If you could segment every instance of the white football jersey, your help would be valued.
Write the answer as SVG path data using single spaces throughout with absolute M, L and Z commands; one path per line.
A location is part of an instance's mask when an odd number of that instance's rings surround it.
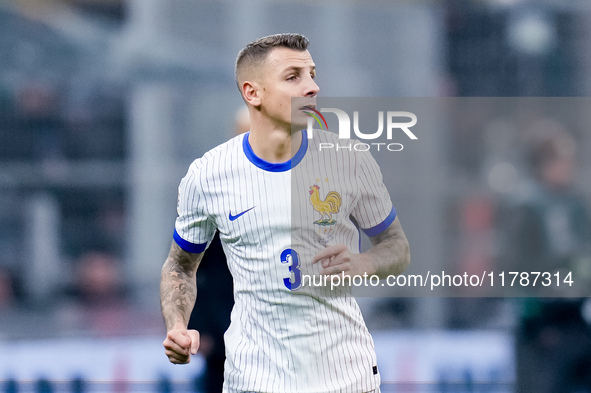
M 225 334 L 226 354 L 224 392 L 275 392 L 279 393 L 364 392 L 378 389 L 380 382 L 373 342 L 356 302 L 346 291 L 317 291 L 306 286 L 305 275 L 319 275 L 320 264 L 312 265 L 311 258 L 328 245 L 346 244 L 353 253 L 359 253 L 360 235 L 350 216 L 371 236 L 377 235 L 394 221 L 396 214 L 376 163 L 368 152 L 359 152 L 343 149 L 319 150 L 319 143 L 347 144 L 335 134 L 314 130 L 314 138 L 309 140 L 304 130 L 300 148 L 290 161 L 278 164 L 266 162 L 255 155 L 248 141 L 249 134 L 240 135 L 206 153 L 203 157 L 194 161 L 179 187 L 178 216 L 175 226 L 174 240 L 188 252 L 203 252 L 218 228 L 233 279 L 235 303 L 231 316 L 231 325 Z

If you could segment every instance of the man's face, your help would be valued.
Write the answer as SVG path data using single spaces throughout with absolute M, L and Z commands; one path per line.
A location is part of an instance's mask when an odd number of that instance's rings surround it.
M 305 97 L 303 105 L 302 101 L 298 100 L 298 106 L 308 105 L 315 107 L 319 88 L 314 80 L 316 74 L 315 65 L 308 51 L 299 51 L 281 47 L 271 50 L 266 59 L 259 80 L 259 91 L 261 102 L 260 111 L 274 123 L 283 127 L 295 126 L 305 128 L 308 117 L 299 107 L 294 110 L 292 119 L 291 97 Z

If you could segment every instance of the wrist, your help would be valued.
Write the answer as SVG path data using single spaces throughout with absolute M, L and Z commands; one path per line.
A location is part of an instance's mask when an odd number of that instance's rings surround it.
M 184 322 L 180 321 L 176 321 L 170 328 L 168 331 L 177 330 L 185 330 L 187 329 L 187 325 Z

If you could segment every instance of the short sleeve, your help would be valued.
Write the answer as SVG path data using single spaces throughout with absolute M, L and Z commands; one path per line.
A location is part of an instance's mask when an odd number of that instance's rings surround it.
M 379 234 L 389 227 L 396 217 L 396 211 L 392 204 L 389 193 L 383 182 L 383 177 L 380 169 L 376 161 L 369 152 L 358 152 L 355 173 L 358 190 L 358 195 L 357 202 L 353 210 L 352 214 L 366 235 L 372 237 Z
M 173 237 L 176 243 L 184 250 L 193 253 L 200 253 L 204 251 L 215 234 L 215 227 L 207 213 L 207 202 L 203 192 L 202 181 L 199 164 L 196 160 L 190 167 L 186 175 L 181 181 L 178 190 L 177 216 Z

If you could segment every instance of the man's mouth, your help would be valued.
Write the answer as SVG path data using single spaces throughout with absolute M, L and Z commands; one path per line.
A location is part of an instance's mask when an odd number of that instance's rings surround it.
M 317 108 L 316 107 L 315 105 L 307 105 L 300 107 L 300 110 L 304 110 L 313 111 Z

